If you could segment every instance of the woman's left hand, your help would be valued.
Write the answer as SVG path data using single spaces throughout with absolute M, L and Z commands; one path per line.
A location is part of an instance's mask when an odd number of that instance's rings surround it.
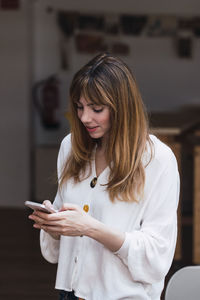
M 85 235 L 91 225 L 92 219 L 94 219 L 90 216 L 77 205 L 68 203 L 63 205 L 63 207 L 57 213 L 53 213 L 49 214 L 38 211 L 36 211 L 28 217 L 35 222 L 34 227 L 38 229 L 42 229 L 50 234 L 55 235 L 74 236 L 78 236 Z

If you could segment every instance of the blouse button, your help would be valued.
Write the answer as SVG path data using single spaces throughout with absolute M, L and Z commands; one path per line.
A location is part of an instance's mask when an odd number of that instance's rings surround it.
M 86 203 L 86 205 L 84 205 L 83 210 L 87 213 L 89 211 L 89 207 Z

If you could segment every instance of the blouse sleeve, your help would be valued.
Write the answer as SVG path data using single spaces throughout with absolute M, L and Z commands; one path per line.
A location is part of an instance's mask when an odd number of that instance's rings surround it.
M 40 234 L 40 242 L 41 252 L 43 256 L 48 262 L 53 263 L 57 263 L 58 261 L 59 252 L 60 244 L 60 240 L 57 240 L 51 237 L 48 233 L 41 229 Z M 66 158 L 66 151 L 70 149 L 69 148 L 68 142 L 69 142 L 70 135 L 69 135 L 62 141 L 60 149 L 58 155 L 57 166 L 57 170 L 58 178 L 59 180 L 62 170 L 62 168 Z M 54 208 L 58 210 L 61 208 L 63 202 L 60 188 L 58 188 L 57 193 L 55 199 L 53 203 Z
M 140 229 L 132 232 L 126 232 L 126 237 L 124 242 L 120 249 L 115 254 L 119 256 L 123 262 L 128 268 L 134 280 L 151 284 L 155 282 L 163 280 L 167 273 L 171 265 L 173 258 L 176 244 L 177 234 L 177 210 L 179 195 L 179 177 L 176 160 L 172 152 L 169 162 L 168 160 L 167 165 L 156 180 L 156 174 L 152 174 L 152 181 L 156 181 L 148 202 L 141 225 Z

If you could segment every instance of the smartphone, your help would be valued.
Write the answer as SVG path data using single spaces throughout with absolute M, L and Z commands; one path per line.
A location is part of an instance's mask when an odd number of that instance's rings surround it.
M 25 205 L 34 210 L 38 210 L 46 213 L 53 213 L 58 212 L 53 208 L 49 208 L 47 207 L 43 204 L 42 204 L 35 202 L 29 201 L 25 201 Z

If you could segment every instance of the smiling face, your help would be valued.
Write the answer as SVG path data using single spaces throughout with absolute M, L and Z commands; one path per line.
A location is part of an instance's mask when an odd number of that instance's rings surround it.
M 86 101 L 84 97 L 81 97 L 79 101 L 77 103 L 77 111 L 78 117 L 85 127 L 87 131 L 92 138 L 97 139 L 101 138 L 103 142 L 107 139 L 110 128 L 110 112 L 108 106 L 104 105 L 98 105 L 91 102 Z

